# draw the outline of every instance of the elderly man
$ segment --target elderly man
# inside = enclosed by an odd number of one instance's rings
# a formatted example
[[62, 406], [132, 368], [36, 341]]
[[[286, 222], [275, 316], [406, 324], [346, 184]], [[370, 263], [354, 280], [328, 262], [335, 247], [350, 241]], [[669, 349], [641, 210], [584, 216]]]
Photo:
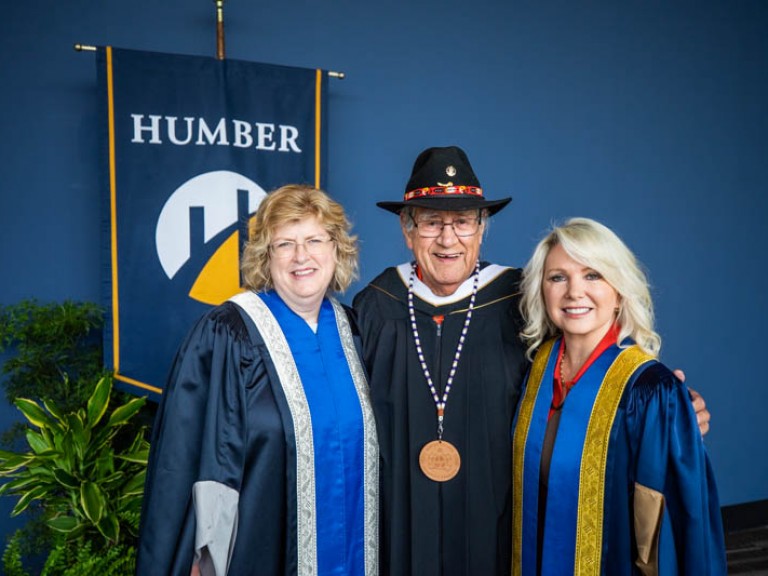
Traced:
[[447, 574], [482, 575], [505, 574], [510, 567], [510, 428], [527, 364], [518, 335], [521, 325], [518, 303], [519, 269], [480, 262], [479, 254], [487, 218], [507, 205], [511, 199], [487, 201], [464, 151], [455, 147], [426, 149], [416, 160], [403, 202], [382, 202], [377, 205], [399, 215], [405, 240], [416, 261], [387, 269], [354, 298], [364, 344], [364, 357], [370, 373], [371, 394], [379, 431], [382, 488], [380, 564], [382, 574], [429, 576]]
[[[520, 270], [479, 261], [479, 252], [489, 217], [510, 203], [510, 199], [487, 200], [464, 151], [457, 147], [429, 148], [417, 157], [402, 202], [381, 202], [377, 205], [398, 215], [406, 243], [416, 260], [385, 270], [353, 299], [363, 339], [364, 358], [369, 370], [372, 402], [378, 425], [381, 460], [381, 574], [394, 576], [489, 575], [510, 573], [511, 529], [510, 489], [511, 473], [510, 429], [527, 365], [519, 336], [521, 321], [518, 305]], [[703, 428], [710, 416], [699, 401]]]

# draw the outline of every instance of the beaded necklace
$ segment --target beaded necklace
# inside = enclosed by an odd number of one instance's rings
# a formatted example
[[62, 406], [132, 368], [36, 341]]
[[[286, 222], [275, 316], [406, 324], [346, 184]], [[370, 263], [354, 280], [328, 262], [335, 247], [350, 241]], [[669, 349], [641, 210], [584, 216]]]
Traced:
[[460, 457], [455, 448], [449, 443], [442, 440], [444, 415], [445, 409], [472, 316], [479, 284], [479, 272], [480, 266], [478, 261], [475, 266], [472, 292], [464, 323], [442, 397], [439, 396], [425, 359], [418, 332], [413, 301], [413, 287], [416, 274], [416, 263], [412, 265], [408, 288], [408, 307], [412, 330], [419, 360], [424, 375], [436, 406], [438, 423], [437, 430], [438, 440], [428, 443], [422, 450], [420, 457], [420, 465], [425, 474], [432, 479], [438, 481], [445, 481], [454, 477], [460, 466]]

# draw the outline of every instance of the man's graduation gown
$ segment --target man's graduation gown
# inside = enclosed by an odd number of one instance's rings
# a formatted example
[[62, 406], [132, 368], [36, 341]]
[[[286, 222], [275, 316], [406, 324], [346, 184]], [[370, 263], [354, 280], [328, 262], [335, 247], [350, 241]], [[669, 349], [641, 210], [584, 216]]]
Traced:
[[513, 533], [514, 537], [513, 576], [574, 574], [589, 575], [726, 575], [726, 563], [719, 504], [714, 479], [686, 387], [662, 364], [633, 346], [623, 349], [614, 344], [598, 356], [566, 397], [551, 454], [545, 516], [540, 515], [540, 466], [548, 415], [552, 400], [555, 365], [561, 340], [545, 342], [536, 355], [515, 422], [513, 457]]
[[[510, 428], [527, 363], [518, 335], [520, 324], [518, 290], [519, 270], [493, 265], [483, 265], [474, 311], [446, 406], [443, 438], [457, 447], [462, 463], [457, 477], [442, 483], [428, 479], [419, 468], [419, 453], [423, 446], [436, 438], [437, 421], [436, 408], [418, 358], [407, 307], [407, 289], [411, 263], [387, 269], [354, 299], [364, 346], [364, 359], [369, 371], [372, 402], [379, 431], [382, 487], [381, 526], [381, 574], [397, 576], [477, 575], [490, 576], [510, 572]], [[418, 279], [414, 286], [414, 305], [420, 340], [432, 378], [441, 396], [467, 313], [473, 282], [471, 277], [450, 297], [437, 297]]]
[[162, 399], [154, 429], [142, 520], [137, 574], [146, 575], [189, 575], [196, 550], [203, 549], [202, 564], [217, 574], [254, 575], [377, 574], [378, 455], [374, 424], [364, 372], [345, 311], [336, 301], [323, 301], [316, 333], [273, 292], [263, 294], [243, 293], [206, 314], [193, 329], [181, 347]]

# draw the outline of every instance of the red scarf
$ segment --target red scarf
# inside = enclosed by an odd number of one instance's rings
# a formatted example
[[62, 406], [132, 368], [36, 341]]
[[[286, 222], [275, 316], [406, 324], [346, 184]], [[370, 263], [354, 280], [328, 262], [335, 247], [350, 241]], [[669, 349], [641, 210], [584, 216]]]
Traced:
[[600, 355], [607, 349], [616, 344], [620, 330], [620, 326], [614, 323], [610, 328], [571, 381], [563, 382], [561, 372], [562, 357], [565, 350], [565, 341], [563, 340], [559, 350], [555, 367], [553, 387], [553, 396], [548, 418], [550, 418], [557, 407], [561, 407], [568, 393], [576, 384], [580, 378]]

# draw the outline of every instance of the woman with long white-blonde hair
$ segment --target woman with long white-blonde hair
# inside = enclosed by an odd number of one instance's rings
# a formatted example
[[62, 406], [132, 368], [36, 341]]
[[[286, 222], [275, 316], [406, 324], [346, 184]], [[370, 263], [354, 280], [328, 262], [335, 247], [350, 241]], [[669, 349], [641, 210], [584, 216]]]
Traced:
[[540, 241], [523, 274], [521, 309], [525, 322], [522, 336], [528, 345], [528, 356], [535, 354], [515, 420], [513, 438], [513, 575], [596, 574], [711, 575], [727, 574], [718, 498], [713, 476], [686, 387], [657, 358], [662, 341], [654, 329], [653, 307], [646, 277], [633, 254], [612, 230], [591, 219], [575, 218], [555, 228]]

